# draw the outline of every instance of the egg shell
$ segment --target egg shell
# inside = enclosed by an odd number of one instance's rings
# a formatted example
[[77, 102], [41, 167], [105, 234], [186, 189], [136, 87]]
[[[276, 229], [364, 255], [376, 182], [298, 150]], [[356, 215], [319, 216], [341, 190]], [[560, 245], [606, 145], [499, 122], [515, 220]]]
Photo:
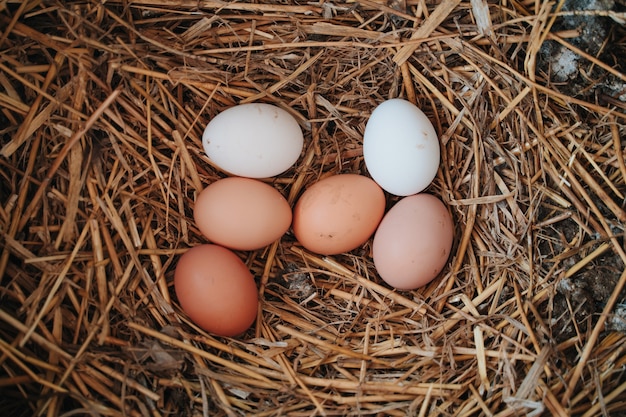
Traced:
[[268, 245], [279, 239], [290, 227], [292, 219], [291, 207], [279, 191], [267, 184], [255, 179], [239, 177], [228, 177], [214, 182], [204, 189], [197, 197], [194, 208], [194, 219], [197, 226], [204, 236], [212, 242], [236, 250], [255, 250]]
[[416, 106], [408, 101], [401, 99], [391, 99], [382, 103], [374, 109], [366, 125], [363, 141], [363, 152], [365, 164], [370, 175], [385, 191], [398, 196], [407, 196], [421, 192], [430, 184], [436, 175], [440, 160], [440, 146], [436, 131], [427, 116]]
[[252, 274], [239, 257], [231, 251], [218, 245], [204, 244], [192, 248], [185, 252], [179, 259], [175, 270], [174, 279], [175, 292], [180, 306], [193, 322], [203, 329], [216, 335], [229, 337], [239, 335], [247, 330], [255, 321], [258, 308], [258, 291]]
[[303, 147], [303, 133], [295, 118], [286, 111], [276, 106], [265, 103], [248, 103], [229, 108], [215, 116], [207, 125], [204, 131], [202, 141], [205, 153], [213, 163], [226, 172], [233, 175], [254, 178], [262, 178], [275, 176], [289, 169], [298, 159]]
[[306, 190], [299, 199], [294, 209], [293, 220], [293, 230], [296, 238], [305, 248], [315, 253], [324, 255], [337, 254], [350, 251], [363, 244], [371, 237], [383, 216], [385, 208], [385, 196], [381, 188], [370, 178], [355, 174], [341, 174], [325, 178], [315, 183]]
[[444, 204], [437, 198], [429, 194], [423, 193], [405, 197], [395, 204], [384, 216], [374, 236], [372, 254], [375, 267], [380, 277], [391, 286], [403, 290], [415, 289], [425, 285], [437, 277], [446, 264], [452, 248], [454, 229], [452, 219]]

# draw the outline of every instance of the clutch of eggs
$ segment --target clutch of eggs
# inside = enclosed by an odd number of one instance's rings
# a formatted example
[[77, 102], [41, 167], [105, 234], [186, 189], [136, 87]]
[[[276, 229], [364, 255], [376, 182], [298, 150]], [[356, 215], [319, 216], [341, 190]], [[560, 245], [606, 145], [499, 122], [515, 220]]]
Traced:
[[[199, 231], [212, 243], [194, 247], [181, 257], [175, 270], [175, 289], [181, 307], [198, 326], [216, 335], [233, 336], [243, 333], [254, 321], [258, 305], [256, 285], [248, 268], [232, 250], [256, 250], [271, 244], [282, 237], [290, 227], [299, 243], [309, 251], [323, 255], [341, 254], [357, 248], [372, 238], [372, 257], [379, 276], [392, 287], [403, 290], [418, 288], [433, 280], [445, 266], [451, 250], [453, 235], [452, 218], [443, 203], [431, 194], [420, 194], [434, 179], [439, 165], [440, 149], [436, 131], [424, 113], [409, 101], [392, 98], [374, 109], [366, 125], [363, 141], [364, 161], [371, 178], [355, 174], [339, 174], [326, 177], [305, 189], [292, 210], [279, 190], [258, 179], [276, 176], [288, 170], [300, 157], [304, 142], [302, 132], [295, 118], [279, 107], [263, 103], [251, 103], [232, 107], [214, 117], [205, 128], [202, 141], [205, 152], [212, 164], [231, 176], [214, 182], [198, 194], [194, 209], [194, 219]], [[385, 191], [402, 198], [386, 213]]]

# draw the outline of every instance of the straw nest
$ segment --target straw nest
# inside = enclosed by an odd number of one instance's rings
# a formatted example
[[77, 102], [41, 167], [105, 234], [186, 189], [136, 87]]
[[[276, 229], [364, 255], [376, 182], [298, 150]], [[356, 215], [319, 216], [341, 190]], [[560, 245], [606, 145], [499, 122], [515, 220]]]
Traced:
[[[217, 0], [86, 0], [77, 2], [7, 0], [0, 2], [0, 202], [0, 388], [0, 415], [123, 415], [128, 416], [207, 415], [417, 415], [421, 416], [622, 415], [626, 412], [625, 220], [625, 35], [620, 3], [604, 9], [581, 11], [551, 2], [421, 1], [224, 2]], [[214, 115], [235, 104], [256, 101], [275, 103], [295, 116], [305, 132], [305, 151], [295, 167], [269, 181], [293, 202], [306, 187], [325, 175], [348, 172], [366, 174], [361, 151], [362, 135], [367, 118], [377, 103], [400, 96], [418, 104], [434, 123], [442, 144], [441, 170], [428, 190], [445, 201], [456, 223], [455, 242], [448, 266], [433, 283], [416, 291], [396, 292], [381, 282], [372, 264], [369, 243], [351, 253], [324, 258], [301, 249], [290, 233], [270, 248], [240, 255], [255, 274], [262, 301], [255, 326], [239, 339], [217, 338], [200, 330], [183, 315], [172, 292], [173, 267], [183, 251], [204, 241], [191, 219], [194, 198], [204, 186], [225, 175], [210, 164], [200, 144], [203, 128]], [[594, 51], [580, 39], [588, 22], [604, 29]]]

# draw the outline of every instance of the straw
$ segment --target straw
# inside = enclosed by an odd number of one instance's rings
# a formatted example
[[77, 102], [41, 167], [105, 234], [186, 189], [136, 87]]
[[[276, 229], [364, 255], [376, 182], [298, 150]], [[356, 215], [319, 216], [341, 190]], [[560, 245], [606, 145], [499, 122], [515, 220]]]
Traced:
[[[0, 3], [0, 355], [0, 415], [116, 415], [313, 416], [375, 415], [408, 416], [620, 415], [626, 411], [623, 371], [626, 365], [625, 270], [626, 123], [624, 47], [625, 30], [621, 10], [562, 11], [557, 3], [438, 0], [311, 2], [184, 0], [122, 0], [67, 2], [9, 0]], [[403, 97], [421, 107], [439, 134], [442, 155], [437, 176], [426, 191], [443, 200], [455, 223], [453, 250], [442, 273], [423, 288], [403, 292], [389, 286], [378, 276], [372, 257], [372, 239], [348, 253], [322, 257], [303, 248], [289, 230], [281, 239], [258, 251], [236, 252], [254, 274], [260, 299], [255, 325], [239, 337], [223, 338], [204, 332], [185, 315], [172, 288], [177, 259], [189, 248], [207, 242], [193, 222], [193, 203], [202, 188], [228, 175], [207, 158], [202, 147], [202, 130], [213, 117], [234, 105], [257, 101], [278, 105], [296, 118], [306, 141], [297, 164], [274, 178], [263, 179], [294, 205], [304, 191], [320, 179], [338, 173], [368, 174], [362, 153], [363, 133], [372, 110], [385, 99]], [[607, 35], [599, 54], [590, 54], [579, 41], [584, 31], [561, 28], [562, 18], [605, 19]], [[578, 57], [576, 74], [566, 82], [557, 82], [555, 62], [545, 55], [550, 44]], [[388, 208], [400, 199], [386, 193]]]

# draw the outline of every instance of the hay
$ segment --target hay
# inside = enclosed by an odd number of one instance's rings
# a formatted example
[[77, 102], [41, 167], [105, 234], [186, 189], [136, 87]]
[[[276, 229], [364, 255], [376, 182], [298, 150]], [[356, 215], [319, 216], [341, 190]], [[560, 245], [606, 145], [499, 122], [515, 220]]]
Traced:
[[[626, 412], [626, 343], [624, 225], [626, 104], [599, 83], [625, 79], [623, 14], [617, 9], [583, 14], [614, 19], [602, 53], [591, 56], [573, 43], [579, 31], [557, 26], [566, 13], [545, 2], [486, 2], [481, 0], [318, 2], [226, 2], [210, 0], [0, 1], [0, 278], [0, 414], [5, 415], [261, 415], [416, 415], [420, 416], [615, 415]], [[305, 187], [327, 174], [365, 171], [360, 143], [367, 117], [379, 102], [401, 96], [418, 104], [432, 120], [443, 143], [441, 168], [429, 191], [443, 198], [458, 225], [452, 256], [442, 276], [422, 290], [395, 292], [379, 280], [371, 261], [369, 243], [351, 253], [332, 257], [316, 256], [299, 247], [291, 234], [264, 250], [240, 254], [257, 278], [262, 301], [256, 326], [239, 339], [216, 338], [200, 330], [182, 314], [172, 293], [173, 266], [184, 249], [204, 241], [192, 221], [193, 200], [202, 187], [223, 176], [204, 156], [199, 138], [209, 118], [235, 104], [261, 100], [279, 105], [297, 118], [305, 132], [306, 148], [297, 166], [270, 182], [293, 202]], [[577, 80], [589, 87], [573, 93], [566, 83], [552, 82], [542, 49], [550, 41], [583, 57]]]

